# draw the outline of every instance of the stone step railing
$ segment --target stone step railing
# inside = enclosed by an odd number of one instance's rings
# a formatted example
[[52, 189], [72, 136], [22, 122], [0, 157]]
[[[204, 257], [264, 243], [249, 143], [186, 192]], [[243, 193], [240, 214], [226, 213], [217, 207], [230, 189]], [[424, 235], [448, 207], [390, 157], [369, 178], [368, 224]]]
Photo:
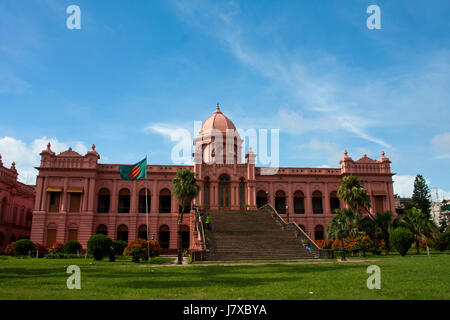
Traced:
[[294, 231], [298, 236], [303, 245], [304, 246], [308, 245], [311, 250], [311, 253], [315, 255], [317, 258], [324, 259], [334, 259], [333, 251], [319, 248], [315, 241], [310, 238], [298, 225], [296, 222], [286, 222], [270, 204], [266, 204], [259, 208], [259, 210], [269, 212], [278, 223], [285, 229]]

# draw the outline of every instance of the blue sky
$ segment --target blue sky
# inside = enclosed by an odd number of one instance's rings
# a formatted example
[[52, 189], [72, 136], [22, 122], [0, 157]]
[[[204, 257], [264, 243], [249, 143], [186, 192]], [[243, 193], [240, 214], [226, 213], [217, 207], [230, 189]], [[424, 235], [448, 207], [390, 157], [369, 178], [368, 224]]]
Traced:
[[[21, 181], [33, 183], [40, 150], [51, 140], [54, 150], [60, 152], [69, 147], [85, 153], [93, 142], [105, 163], [134, 163], [147, 154], [152, 164], [171, 164], [171, 150], [176, 143], [175, 129], [184, 128], [193, 132], [193, 121], [204, 121], [214, 110], [217, 102], [238, 128], [280, 128], [280, 166], [337, 167], [345, 149], [356, 160], [365, 154], [378, 160], [383, 149], [391, 160], [397, 194], [408, 196], [412, 189], [412, 181], [417, 173], [424, 175], [432, 188], [439, 188], [440, 196], [450, 197], [450, 19], [450, 1], [380, 1], [171, 1], [1, 0], [0, 7], [0, 152], [6, 165], [16, 161]], [[66, 8], [73, 3], [81, 8], [81, 30], [68, 30]], [[368, 30], [366, 8], [373, 3], [381, 8], [381, 30]]]

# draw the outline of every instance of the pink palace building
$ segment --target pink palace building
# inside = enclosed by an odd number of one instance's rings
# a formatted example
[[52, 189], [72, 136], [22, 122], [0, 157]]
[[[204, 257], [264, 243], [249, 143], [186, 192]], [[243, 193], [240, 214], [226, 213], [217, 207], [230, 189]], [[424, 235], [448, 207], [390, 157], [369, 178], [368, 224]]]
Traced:
[[9, 169], [3, 165], [1, 154], [0, 156], [0, 253], [2, 253], [8, 244], [22, 238], [30, 238], [32, 219], [32, 215], [35, 193], [34, 186], [27, 185], [17, 181], [18, 175], [14, 161]]
[[[255, 167], [255, 154], [249, 149], [245, 156], [245, 163], [240, 163], [242, 141], [232, 121], [223, 114], [217, 106], [216, 111], [204, 122], [198, 136], [194, 139], [195, 153], [193, 166], [165, 165], [147, 165], [147, 179], [128, 181], [120, 179], [118, 164], [99, 164], [100, 155], [95, 151], [95, 145], [86, 155], [81, 155], [71, 149], [56, 155], [48, 144], [47, 149], [42, 151], [36, 190], [36, 196], [33, 214], [31, 239], [50, 246], [56, 241], [78, 240], [85, 248], [90, 236], [96, 233], [105, 233], [114, 240], [133, 240], [137, 238], [146, 238], [145, 189], [146, 187], [149, 206], [149, 233], [151, 238], [158, 240], [164, 251], [173, 252], [177, 249], [179, 206], [176, 197], [172, 195], [171, 181], [180, 168], [189, 168], [198, 174], [197, 180], [202, 189], [195, 203], [209, 210], [225, 210], [254, 209], [268, 202], [287, 220], [294, 221], [313, 239], [323, 239], [328, 222], [334, 215], [333, 210], [342, 206], [336, 194], [340, 179], [348, 175], [355, 175], [364, 181], [364, 186], [370, 195], [373, 211], [389, 210], [395, 212], [392, 174], [390, 168], [390, 160], [382, 153], [378, 161], [364, 156], [356, 162], [345, 152], [338, 168], [281, 167], [275, 175], [261, 175], [261, 167]], [[223, 135], [223, 147], [230, 132], [234, 134], [230, 152], [223, 152], [223, 161], [216, 161], [217, 135]], [[191, 240], [191, 220], [187, 214], [182, 225], [182, 246], [189, 249]]]

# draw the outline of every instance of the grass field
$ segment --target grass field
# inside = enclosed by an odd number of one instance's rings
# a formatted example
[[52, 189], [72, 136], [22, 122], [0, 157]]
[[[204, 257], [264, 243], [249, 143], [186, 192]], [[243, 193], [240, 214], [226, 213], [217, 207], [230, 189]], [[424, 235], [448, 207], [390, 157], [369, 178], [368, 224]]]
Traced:
[[[184, 266], [164, 265], [172, 262], [174, 258], [166, 257], [155, 258], [150, 266], [144, 263], [135, 264], [127, 259], [119, 259], [112, 264], [106, 260], [98, 262], [88, 259], [41, 259], [0, 257], [0, 299], [203, 299], [274, 299], [278, 300], [315, 299], [450, 299], [450, 253], [435, 253], [428, 257], [426, 254], [416, 255], [411, 253], [404, 257], [394, 254], [387, 256], [374, 256], [349, 258], [349, 262], [343, 263], [328, 260], [322, 263], [294, 262], [285, 263], [276, 261], [245, 265], [236, 265], [229, 263], [221, 265], [200, 263]], [[369, 290], [366, 285], [366, 281], [369, 276], [366, 272], [367, 266], [375, 264], [381, 268], [381, 290]], [[66, 280], [70, 275], [66, 273], [67, 266], [77, 264], [81, 270], [81, 290], [69, 290], [66, 286]]]

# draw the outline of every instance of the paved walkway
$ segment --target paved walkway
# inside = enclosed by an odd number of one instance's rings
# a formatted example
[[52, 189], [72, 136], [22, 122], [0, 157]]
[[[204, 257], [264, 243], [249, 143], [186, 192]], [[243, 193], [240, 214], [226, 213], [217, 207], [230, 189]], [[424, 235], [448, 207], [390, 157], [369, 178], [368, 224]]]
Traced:
[[286, 265], [309, 264], [321, 264], [344, 263], [359, 263], [376, 262], [377, 260], [370, 259], [364, 260], [354, 259], [350, 259], [343, 262], [339, 259], [335, 260], [321, 260], [317, 259], [311, 260], [284, 261], [272, 261], [244, 262], [231, 262], [215, 261], [199, 263], [189, 264], [187, 261], [186, 257], [184, 257], [182, 266], [177, 264], [177, 259], [175, 258], [173, 264], [157, 265], [138, 265], [141, 267], [170, 267], [202, 266], [238, 266], [261, 265], [266, 265], [279, 264]]

